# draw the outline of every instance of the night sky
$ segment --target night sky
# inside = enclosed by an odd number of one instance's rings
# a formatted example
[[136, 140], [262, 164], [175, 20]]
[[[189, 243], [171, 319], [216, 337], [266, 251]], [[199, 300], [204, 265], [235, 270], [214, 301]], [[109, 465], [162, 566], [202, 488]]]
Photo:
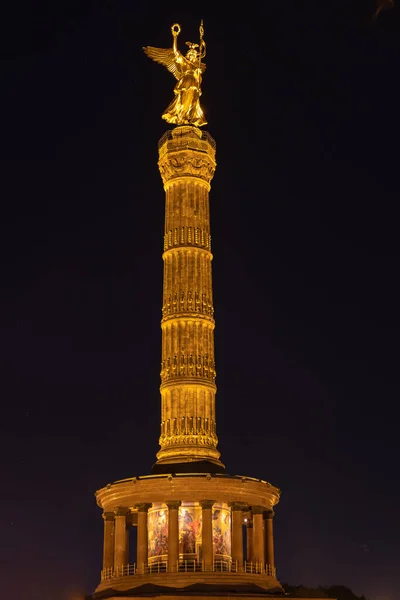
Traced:
[[149, 473], [158, 449], [164, 191], [157, 166], [157, 141], [169, 127], [160, 116], [172, 98], [174, 79], [167, 70], [145, 57], [142, 46], [171, 47], [171, 24], [181, 23], [180, 50], [186, 40], [197, 41], [200, 19], [204, 19], [207, 52], [202, 101], [217, 148], [217, 168], [210, 192], [217, 366], [217, 426], [220, 451], [228, 473], [260, 477], [284, 490], [274, 518], [278, 579], [296, 585], [343, 584], [373, 600], [398, 600], [400, 587], [399, 378], [399, 121], [400, 4], [371, 21], [376, 2], [247, 2], [237, 9], [222, 2], [217, 12], [202, 2], [190, 10], [158, 9], [157, 4], [124, 0], [111, 2], [62, 1], [8, 4], [1, 17], [1, 293], [0, 546], [1, 596], [10, 600], [72, 600], [77, 593], [91, 593], [100, 580], [103, 522], [93, 492], [116, 479]]

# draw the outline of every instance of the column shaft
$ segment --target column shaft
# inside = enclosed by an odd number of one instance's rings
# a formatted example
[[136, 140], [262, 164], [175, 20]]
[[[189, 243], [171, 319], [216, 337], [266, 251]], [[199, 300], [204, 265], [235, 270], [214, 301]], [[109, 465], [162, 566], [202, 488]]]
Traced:
[[273, 527], [273, 515], [274, 515], [273, 511], [269, 511], [266, 513], [265, 524], [265, 562], [269, 565], [273, 567], [275, 566], [274, 555], [274, 550]]
[[213, 501], [201, 501], [202, 511], [202, 557], [204, 562], [204, 566], [205, 570], [213, 570], [213, 544], [212, 521], [212, 511]]
[[263, 507], [252, 507], [253, 519], [253, 561], [262, 565], [264, 565], [265, 561], [264, 552], [264, 537], [263, 514], [264, 511]]
[[114, 541], [114, 567], [116, 567], [127, 564], [128, 560], [126, 551], [127, 547], [126, 536], [126, 516], [127, 512], [124, 508], [116, 512], [115, 520]]
[[104, 531], [103, 554], [103, 570], [112, 568], [114, 565], [114, 524], [115, 514], [111, 512], [107, 512], [103, 514], [104, 524]]
[[138, 515], [137, 548], [137, 570], [139, 573], [143, 573], [147, 565], [148, 559], [148, 528], [147, 530], [148, 504], [141, 504], [137, 506], [138, 510]]
[[246, 561], [249, 562], [253, 561], [253, 524], [250, 522], [247, 523], [246, 532]]
[[164, 272], [163, 281], [161, 384], [161, 421], [160, 450], [157, 454], [157, 466], [153, 472], [166, 472], [163, 465], [170, 463], [208, 461], [223, 469], [217, 444], [215, 413], [216, 378], [214, 348], [214, 326], [212, 288], [212, 261], [210, 227], [209, 192], [216, 165], [215, 158], [215, 143], [209, 134], [194, 126], [181, 126], [168, 131], [160, 142], [158, 163], [165, 190]]
[[125, 555], [126, 563], [124, 564], [129, 564], [129, 556], [130, 552], [129, 541], [130, 527], [127, 523], [126, 527], [125, 538]]
[[177, 566], [179, 555], [179, 521], [178, 521], [180, 501], [171, 501], [166, 503], [168, 507], [168, 571], [173, 572], [177, 571]]
[[234, 565], [237, 564], [238, 570], [242, 570], [243, 566], [243, 534], [242, 513], [243, 507], [233, 504], [231, 508], [232, 508], [232, 560]]

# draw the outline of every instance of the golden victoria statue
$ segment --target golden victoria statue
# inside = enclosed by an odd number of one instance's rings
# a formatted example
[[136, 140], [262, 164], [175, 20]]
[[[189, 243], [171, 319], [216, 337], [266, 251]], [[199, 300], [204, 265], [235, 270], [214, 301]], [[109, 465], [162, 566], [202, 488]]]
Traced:
[[202, 74], [207, 67], [202, 61], [206, 53], [206, 45], [203, 39], [204, 31], [202, 21], [200, 27], [200, 43], [185, 42], [190, 47], [184, 57], [177, 48], [177, 38], [181, 30], [179, 23], [172, 25], [171, 29], [173, 37], [173, 47], [166, 49], [157, 48], [149, 46], [143, 48], [147, 56], [166, 67], [178, 80], [174, 89], [175, 97], [161, 116], [170, 124], [202, 126], [207, 124], [203, 111], [200, 105], [201, 87]]

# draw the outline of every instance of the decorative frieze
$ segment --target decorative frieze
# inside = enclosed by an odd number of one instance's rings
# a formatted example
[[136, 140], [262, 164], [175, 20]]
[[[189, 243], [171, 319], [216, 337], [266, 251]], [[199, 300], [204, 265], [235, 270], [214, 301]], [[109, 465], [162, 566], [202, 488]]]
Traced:
[[162, 448], [176, 444], [181, 445], [197, 445], [215, 447], [217, 442], [216, 429], [216, 422], [210, 419], [201, 417], [184, 416], [180, 418], [168, 419], [161, 423], [161, 434], [159, 441]]
[[169, 230], [164, 236], [164, 251], [165, 251], [171, 248], [182, 246], [196, 246], [211, 251], [211, 236], [207, 230], [198, 227], [182, 226]]
[[212, 438], [216, 438], [216, 423], [211, 419], [201, 417], [186, 416], [179, 418], [168, 419], [161, 423], [161, 438], [169, 439], [175, 436], [199, 436]]
[[192, 151], [181, 150], [166, 154], [160, 159], [158, 164], [163, 183], [165, 185], [172, 180], [181, 177], [194, 177], [204, 181], [209, 184], [214, 175], [215, 169], [215, 162], [211, 160], [206, 153], [202, 154]]
[[198, 446], [211, 448], [215, 448], [217, 441], [217, 437], [210, 435], [203, 435], [177, 434], [172, 436], [161, 435], [159, 439], [159, 443], [162, 449], [171, 446]]
[[160, 371], [161, 381], [164, 382], [176, 378], [193, 378], [193, 377], [206, 379], [214, 382], [216, 378], [215, 362], [206, 355], [197, 355], [197, 356], [181, 354], [180, 356], [167, 357], [161, 364], [161, 373]]
[[170, 315], [177, 315], [181, 313], [200, 313], [200, 314], [213, 316], [214, 310], [211, 297], [204, 293], [194, 292], [193, 294], [192, 290], [188, 290], [168, 295], [162, 308], [162, 314], [163, 318]]

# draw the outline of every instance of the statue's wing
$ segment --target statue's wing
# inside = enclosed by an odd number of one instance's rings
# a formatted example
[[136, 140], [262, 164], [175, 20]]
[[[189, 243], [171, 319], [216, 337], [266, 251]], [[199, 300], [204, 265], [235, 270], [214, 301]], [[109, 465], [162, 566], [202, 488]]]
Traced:
[[148, 46], [143, 48], [143, 49], [147, 56], [156, 62], [164, 66], [173, 74], [175, 78], [179, 80], [181, 76], [181, 72], [179, 68], [179, 64], [177, 63], [176, 56], [172, 48], [168, 49], [157, 48]]

